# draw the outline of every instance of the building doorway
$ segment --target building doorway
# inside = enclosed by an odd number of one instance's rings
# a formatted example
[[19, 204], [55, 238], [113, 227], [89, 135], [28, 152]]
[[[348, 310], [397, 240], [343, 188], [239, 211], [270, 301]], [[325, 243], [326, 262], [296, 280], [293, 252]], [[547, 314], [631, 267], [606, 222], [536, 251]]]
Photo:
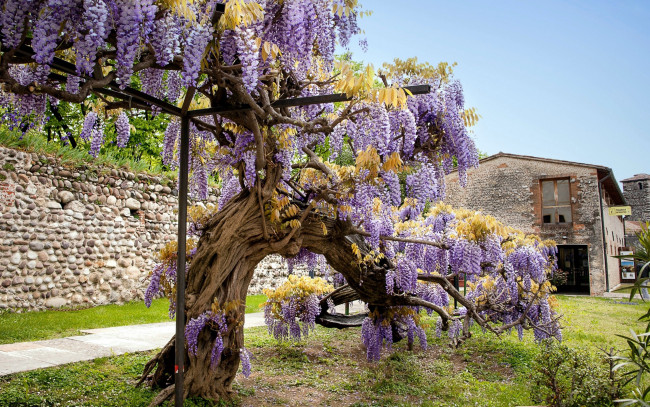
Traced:
[[556, 284], [559, 293], [590, 294], [589, 275], [588, 245], [558, 245], [558, 270], [562, 270], [562, 277]]

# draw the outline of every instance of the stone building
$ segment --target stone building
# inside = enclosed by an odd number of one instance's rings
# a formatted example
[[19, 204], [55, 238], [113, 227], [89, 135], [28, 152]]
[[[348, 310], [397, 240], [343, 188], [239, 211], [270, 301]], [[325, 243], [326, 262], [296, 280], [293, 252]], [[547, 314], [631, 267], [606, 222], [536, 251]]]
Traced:
[[626, 243], [628, 247], [633, 248], [638, 244], [637, 233], [641, 232], [643, 223], [650, 221], [650, 174], [635, 174], [634, 176], [620, 181], [623, 185], [623, 194], [629, 206], [630, 204], [632, 211], [632, 215], [625, 217], [625, 225]]
[[558, 245], [558, 266], [567, 273], [566, 282], [557, 285], [560, 292], [582, 293], [598, 295], [615, 288], [623, 281], [618, 259], [613, 258], [624, 245], [624, 226], [620, 217], [609, 216], [608, 206], [624, 205], [626, 201], [609, 167], [551, 159], [502, 153], [481, 159], [479, 168], [469, 171], [467, 187], [463, 188], [458, 185], [458, 175], [455, 171], [447, 176], [447, 195], [445, 202], [452, 205], [477, 210], [493, 216], [504, 223], [528, 233], [534, 233], [545, 239], [553, 239]]
[[632, 215], [625, 220], [641, 222], [650, 221], [650, 174], [637, 174], [632, 177], [622, 180], [623, 188], [623, 194], [627, 202], [632, 208]]

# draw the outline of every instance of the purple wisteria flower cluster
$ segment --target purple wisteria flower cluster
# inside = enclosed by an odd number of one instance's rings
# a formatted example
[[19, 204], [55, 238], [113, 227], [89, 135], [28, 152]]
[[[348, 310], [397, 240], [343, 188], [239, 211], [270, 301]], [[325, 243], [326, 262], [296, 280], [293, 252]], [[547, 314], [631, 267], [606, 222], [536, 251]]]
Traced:
[[[419, 315], [423, 310], [432, 315], [433, 309], [423, 304], [430, 304], [451, 313], [447, 328], [450, 341], [456, 345], [467, 337], [466, 331], [477, 318], [508, 330], [515, 329], [521, 336], [524, 329], [532, 329], [536, 340], [552, 337], [561, 339], [557, 313], [553, 308], [552, 287], [548, 280], [556, 268], [556, 247], [554, 243], [507, 228], [491, 217], [467, 210], [454, 211], [443, 203], [430, 207], [425, 218], [416, 210], [409, 216], [403, 216], [403, 207], [392, 207], [383, 212], [385, 204], [365, 198], [372, 203], [365, 206], [367, 213], [359, 218], [364, 220], [367, 244], [379, 250], [392, 266], [386, 270], [386, 293], [397, 296], [411, 296], [426, 302], [421, 305], [389, 308], [382, 313], [374, 312], [363, 322], [362, 335], [369, 360], [378, 360], [382, 346], [390, 347], [396, 336], [408, 338], [410, 345], [417, 336], [422, 346], [426, 348], [426, 335], [419, 323]], [[300, 331], [295, 321], [300, 302], [288, 295], [274, 315], [270, 306], [267, 311], [267, 323], [270, 331], [276, 338], [298, 337]], [[454, 278], [465, 282], [467, 293], [463, 296], [474, 306], [470, 309], [462, 307], [450, 310], [451, 292], [448, 287]], [[316, 255], [304, 249], [290, 262], [292, 267], [298, 264], [313, 267], [317, 260]], [[388, 214], [384, 229], [376, 217], [383, 213]], [[436, 330], [441, 331], [445, 325], [440, 317], [436, 323]], [[289, 323], [280, 323], [279, 312]], [[360, 187], [358, 194], [367, 193]]]
[[[187, 343], [188, 353], [193, 356], [198, 356], [200, 343], [211, 343], [210, 358], [210, 368], [214, 370], [217, 368], [221, 360], [231, 329], [241, 329], [240, 323], [236, 313], [235, 315], [230, 311], [239, 308], [238, 302], [227, 302], [221, 308], [215, 300], [210, 310], [206, 311], [194, 318], [190, 318], [186, 324], [185, 333]], [[239, 354], [242, 365], [242, 373], [246, 378], [251, 374], [251, 353], [245, 347], [239, 348]], [[210, 341], [200, 341], [200, 335], [210, 335]]]
[[153, 299], [165, 294], [169, 300], [169, 315], [170, 319], [174, 318], [176, 310], [176, 302], [174, 296], [174, 290], [177, 272], [177, 265], [175, 259], [171, 258], [156, 264], [150, 273], [149, 278], [149, 284], [145, 292], [144, 300], [145, 304], [148, 308], [151, 306]]
[[[279, 340], [288, 339], [297, 340], [308, 337], [309, 331], [314, 329], [316, 316], [320, 313], [319, 297], [313, 294], [303, 298], [297, 297], [287, 298], [278, 303], [272, 303], [265, 306], [264, 310], [265, 320], [269, 333]], [[275, 312], [274, 307], [279, 309], [279, 319]]]
[[425, 331], [420, 325], [420, 319], [416, 309], [412, 307], [391, 307], [383, 313], [371, 312], [368, 317], [363, 320], [361, 332], [362, 341], [366, 349], [368, 361], [379, 361], [382, 347], [386, 347], [390, 351], [396, 335], [399, 339], [406, 338], [409, 347], [413, 346], [416, 336], [422, 349], [426, 350], [428, 345]]
[[[221, 0], [187, 3], [182, 13], [152, 0], [26, 0], [6, 0], [0, 3], [0, 42], [8, 49], [19, 47], [26, 34], [33, 37], [34, 60], [40, 64], [28, 74], [22, 84], [49, 82], [50, 65], [62, 44], [73, 50], [77, 76], [71, 75], [66, 84], [54, 83], [54, 87], [71, 95], [78, 94], [85, 76], [96, 76], [95, 69], [106, 60], [107, 51], [115, 61], [112, 73], [121, 88], [132, 85], [133, 74], [140, 76], [143, 93], [175, 103], [184, 88], [196, 86], [203, 71], [202, 62], [211, 48], [225, 64], [240, 65], [244, 88], [252, 95], [258, 95], [259, 78], [280, 67], [290, 72], [295, 81], [305, 81], [319, 71], [325, 72], [332, 69], [336, 42], [347, 47], [352, 36], [361, 32], [357, 22], [359, 13], [342, 0], [289, 0], [285, 2], [259, 2], [264, 12], [250, 23], [224, 28], [212, 24], [215, 7]], [[246, 173], [246, 186], [251, 188], [257, 176], [252, 161], [254, 144], [238, 144], [233, 140], [231, 145], [221, 145], [220, 160], [194, 160], [191, 174], [194, 196], [205, 198], [207, 179], [217, 167], [222, 178], [239, 162]], [[14, 95], [0, 98], [1, 107], [8, 112], [21, 112], [3, 114], [1, 121], [26, 130], [34, 126], [23, 117], [45, 109], [48, 97], [39, 95]], [[292, 162], [307, 141], [283, 147], [276, 157], [285, 167], [285, 179], [289, 179]], [[295, 115], [308, 119], [333, 111], [333, 104], [311, 106], [295, 110]], [[104, 140], [103, 133], [97, 132], [95, 138], [83, 132], [83, 138], [92, 143], [91, 154], [97, 154]], [[301, 96], [332, 93], [332, 87], [307, 86], [303, 90]], [[165, 137], [164, 159], [168, 162], [173, 155], [175, 136]], [[381, 107], [373, 106], [373, 115], [383, 116], [383, 129], [388, 129], [389, 115]], [[143, 58], [152, 54], [156, 65], [147, 62], [145, 70], [134, 71]], [[193, 128], [192, 139], [204, 138], [209, 142], [216, 141], [204, 137], [201, 130]], [[176, 135], [178, 126], [172, 119], [168, 135]], [[182, 69], [165, 69], [180, 60]], [[248, 134], [233, 134], [238, 139], [249, 139]], [[390, 142], [387, 134], [383, 134], [384, 145]], [[123, 118], [118, 133], [124, 135]], [[118, 138], [118, 145], [124, 145], [122, 136]], [[150, 107], [156, 114], [160, 108]]]
[[115, 122], [116, 131], [117, 137], [117, 146], [121, 148], [126, 147], [130, 137], [130, 126], [128, 117], [125, 112], [121, 112]]
[[[224, 348], [224, 337], [228, 330], [228, 326], [226, 314], [222, 311], [215, 312], [211, 310], [203, 313], [195, 318], [191, 318], [187, 323], [185, 329], [185, 333], [187, 344], [189, 354], [196, 356], [198, 351], [199, 336], [206, 327], [210, 330], [211, 334], [215, 336], [211, 352], [210, 366], [213, 370], [219, 365]], [[250, 372], [250, 363], [248, 366], [248, 372]]]
[[[50, 119], [46, 113], [48, 103], [56, 105], [58, 100], [50, 96], [43, 94], [23, 94], [5, 93], [0, 88], [0, 124], [5, 124], [11, 130], [20, 129], [23, 134], [32, 129], [41, 127]], [[9, 75], [19, 83], [26, 86], [30, 84], [35, 78], [39, 76], [42, 70], [41, 66], [34, 67], [25, 65], [13, 65], [8, 68]]]
[[[532, 328], [536, 341], [551, 337], [562, 339], [556, 313], [553, 309], [552, 287], [548, 280], [557, 267], [555, 257], [557, 250], [554, 243], [506, 229], [492, 218], [464, 210], [454, 212], [444, 205], [438, 205], [431, 210], [428, 217], [407, 221], [409, 228], [405, 229], [399, 224], [395, 225], [396, 235], [404, 241], [383, 240], [380, 245], [384, 253], [395, 266], [386, 272], [386, 289], [389, 294], [402, 295], [411, 295], [443, 309], [449, 309], [450, 296], [443, 286], [454, 278], [465, 281], [467, 292], [465, 298], [476, 307], [472, 314], [464, 307], [457, 309], [449, 324], [448, 335], [454, 344], [464, 333], [464, 319], [468, 319], [468, 327], [476, 318], [511, 329], [516, 329], [521, 338], [524, 328]], [[370, 360], [377, 360], [382, 343], [390, 348], [391, 340], [388, 326], [399, 327], [400, 323], [394, 318], [387, 318], [385, 313], [366, 320], [362, 332]], [[438, 318], [436, 328], [438, 334], [443, 328], [443, 319]], [[424, 308], [430, 315], [432, 310], [420, 306], [411, 308], [418, 314]], [[401, 325], [411, 326], [410, 322], [401, 321]]]
[[310, 330], [314, 330], [316, 317], [321, 313], [320, 300], [325, 293], [334, 289], [326, 281], [320, 278], [300, 277], [290, 275], [288, 281], [274, 290], [263, 290], [268, 299], [264, 306], [264, 312], [265, 320], [269, 333], [279, 340], [289, 339], [298, 340], [308, 337]]
[[[38, 1], [9, 0], [0, 2], [0, 42], [5, 49], [17, 48], [25, 39], [25, 35], [33, 37], [31, 42], [37, 67], [17, 66], [22, 71], [19, 82], [23, 85], [47, 82], [51, 64], [60, 45], [67, 42], [72, 46], [63, 47], [73, 50], [77, 76], [69, 74], [67, 83], [52, 85], [70, 94], [77, 94], [82, 75], [94, 76], [100, 54], [110, 49], [109, 36], [113, 31], [115, 42], [115, 64], [116, 80], [122, 88], [130, 85], [135, 66], [150, 47], [154, 51], [157, 65], [163, 67], [171, 63], [175, 56], [184, 58], [182, 73], [171, 70], [165, 77], [162, 69], [148, 68], [138, 73], [141, 77], [144, 92], [156, 97], [175, 102], [181, 91], [181, 81], [184, 86], [194, 86], [198, 78], [203, 52], [212, 36], [213, 28], [206, 17], [214, 8], [216, 1], [190, 3], [193, 15], [198, 16], [195, 21], [167, 9], [160, 9], [154, 0], [50, 0]], [[49, 97], [42, 95], [4, 94], [0, 99], [0, 108], [13, 114], [3, 114], [0, 120], [12, 127], [18, 127], [25, 131], [44, 123], [44, 119], [38, 116], [38, 112], [45, 109]], [[82, 133], [82, 138], [91, 142], [91, 154], [96, 155], [104, 142], [103, 132], [98, 128], [93, 138], [89, 133]], [[123, 137], [118, 139], [118, 144], [122, 145]], [[50, 103], [55, 102], [50, 95]]]

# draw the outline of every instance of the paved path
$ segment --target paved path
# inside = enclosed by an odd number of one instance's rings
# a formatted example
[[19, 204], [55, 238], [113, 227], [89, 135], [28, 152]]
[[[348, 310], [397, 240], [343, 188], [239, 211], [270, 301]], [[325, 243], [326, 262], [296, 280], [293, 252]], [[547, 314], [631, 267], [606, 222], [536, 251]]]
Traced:
[[[90, 360], [101, 357], [119, 355], [129, 352], [146, 351], [163, 347], [175, 333], [175, 322], [159, 323], [81, 330], [84, 335], [48, 340], [0, 345], [0, 376], [25, 371], [82, 361]], [[264, 326], [264, 317], [262, 312], [246, 314], [244, 328]], [[356, 301], [350, 308], [351, 312], [358, 312], [363, 310], [363, 305]], [[344, 312], [343, 306], [338, 306], [337, 311]]]
[[[615, 299], [625, 299], [629, 300], [630, 294], [628, 293], [610, 292], [607, 292], [603, 293], [602, 297], [606, 298]], [[641, 295], [637, 293], [634, 297], [633, 299], [634, 301], [641, 300]]]

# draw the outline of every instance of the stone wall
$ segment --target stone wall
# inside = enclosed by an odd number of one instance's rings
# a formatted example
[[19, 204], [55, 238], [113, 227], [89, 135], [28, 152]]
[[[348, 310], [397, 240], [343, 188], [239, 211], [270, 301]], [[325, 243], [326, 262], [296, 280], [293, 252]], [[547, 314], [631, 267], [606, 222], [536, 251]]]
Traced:
[[[262, 294], [264, 289], [274, 289], [285, 282], [289, 275], [289, 271], [285, 259], [278, 255], [269, 255], [258, 264], [253, 278], [249, 286], [248, 294]], [[306, 265], [295, 265], [291, 273], [300, 276], [309, 275], [309, 271]], [[314, 272], [317, 277], [327, 278], [328, 276], [322, 274], [318, 266]]]
[[[509, 155], [482, 160], [480, 167], [469, 172], [467, 188], [459, 187], [457, 174], [453, 173], [447, 176], [447, 195], [445, 202], [452, 205], [477, 210], [493, 216], [502, 222], [528, 233], [538, 234], [545, 239], [554, 239], [558, 245], [588, 245], [590, 277], [590, 291], [592, 295], [604, 293], [606, 286], [603, 243], [598, 187], [598, 177], [596, 169], [585, 166], [565, 164], [550, 161], [536, 160]], [[541, 213], [541, 179], [569, 178], [573, 222], [565, 224], [543, 224]], [[609, 235], [614, 231], [614, 237], [609, 242], [613, 254], [623, 243], [623, 228], [619, 218], [607, 219]], [[613, 268], [617, 260], [608, 257], [611, 266], [609, 272], [610, 288], [620, 283], [620, 275], [617, 268]], [[605, 203], [605, 214], [608, 209]]]
[[[80, 307], [110, 303], [121, 303], [142, 298], [147, 283], [146, 278], [154, 263], [156, 252], [176, 235], [177, 194], [173, 184], [166, 185], [162, 178], [113, 169], [67, 168], [61, 165], [54, 158], [0, 147], [0, 309], [29, 310], [56, 307]], [[249, 292], [257, 293], [266, 287], [272, 287], [284, 281], [287, 271], [285, 263], [280, 257], [266, 258], [257, 270]], [[212, 190], [210, 201], [217, 201]]]
[[628, 205], [632, 206], [632, 215], [626, 218], [627, 220], [644, 222], [646, 221], [650, 221], [650, 179], [641, 179], [644, 177], [638, 177], [641, 178], [637, 180], [623, 181], [623, 193], [626, 199]]

